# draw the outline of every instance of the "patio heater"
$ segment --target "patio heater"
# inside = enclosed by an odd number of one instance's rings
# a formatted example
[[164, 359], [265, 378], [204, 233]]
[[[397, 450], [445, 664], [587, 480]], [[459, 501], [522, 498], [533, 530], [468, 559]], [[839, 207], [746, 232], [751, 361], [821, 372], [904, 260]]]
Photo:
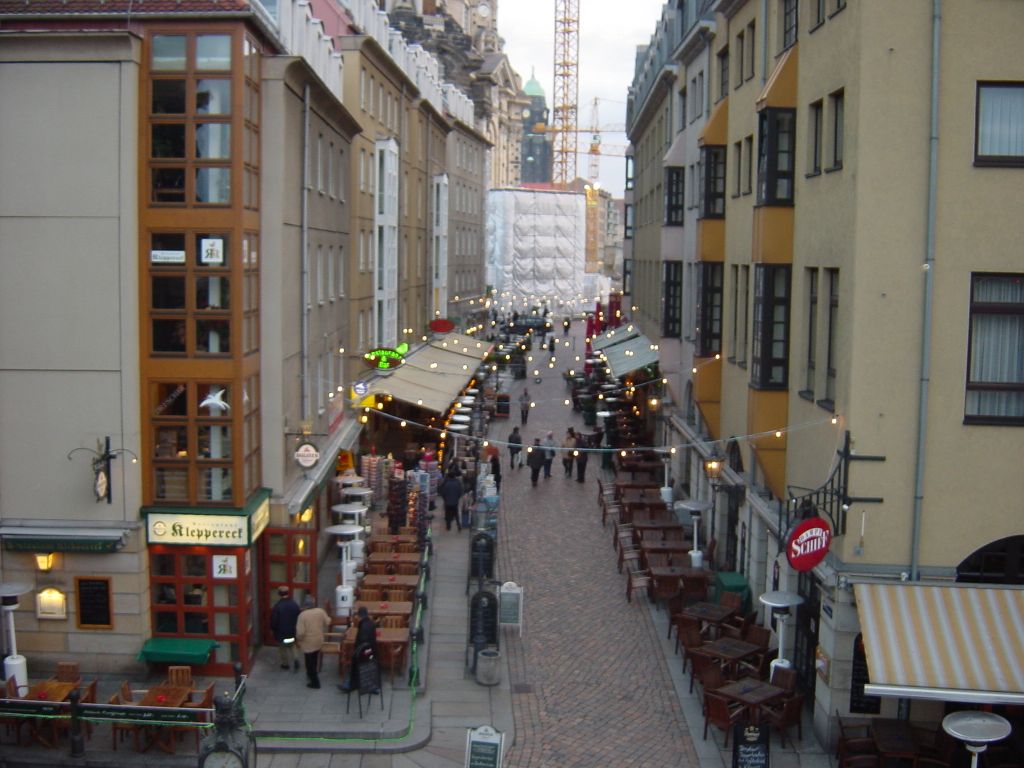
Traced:
[[783, 656], [785, 648], [785, 632], [786, 620], [790, 613], [789, 609], [804, 603], [804, 598], [797, 593], [785, 591], [771, 591], [763, 594], [758, 598], [761, 603], [771, 608], [773, 615], [778, 618], [779, 649], [777, 658], [771, 662], [770, 667], [772, 674], [777, 666], [787, 668], [792, 666], [791, 662]]
[[703, 564], [703, 555], [700, 549], [699, 534], [702, 515], [713, 507], [713, 501], [690, 499], [676, 502], [672, 505], [678, 517], [680, 512], [685, 512], [692, 522], [693, 538], [693, 548], [689, 553], [691, 560], [691, 568], [701, 568]]
[[20, 583], [2, 583], [0, 587], [0, 603], [2, 607], [8, 638], [9, 655], [4, 659], [4, 669], [5, 679], [15, 679], [19, 694], [22, 695], [22, 688], [26, 693], [28, 689], [27, 659], [18, 653], [16, 642], [16, 635], [14, 617], [14, 612], [19, 606], [18, 598], [32, 590], [28, 585]]
[[1007, 720], [998, 714], [982, 711], [958, 711], [945, 716], [942, 722], [942, 726], [946, 733], [955, 738], [964, 742], [966, 748], [971, 754], [971, 768], [978, 768], [979, 755], [986, 750], [988, 744], [1005, 739], [1011, 733], [1011, 725]]

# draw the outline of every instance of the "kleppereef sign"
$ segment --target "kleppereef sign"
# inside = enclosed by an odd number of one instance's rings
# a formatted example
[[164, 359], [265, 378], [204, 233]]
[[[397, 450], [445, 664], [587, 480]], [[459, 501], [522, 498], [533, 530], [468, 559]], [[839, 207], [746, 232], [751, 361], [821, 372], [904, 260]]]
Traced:
[[811, 517], [801, 522], [792, 530], [787, 539], [786, 546], [787, 558], [791, 567], [798, 572], [804, 572], [809, 571], [822, 561], [828, 553], [832, 538], [832, 533], [827, 521], [820, 517]]

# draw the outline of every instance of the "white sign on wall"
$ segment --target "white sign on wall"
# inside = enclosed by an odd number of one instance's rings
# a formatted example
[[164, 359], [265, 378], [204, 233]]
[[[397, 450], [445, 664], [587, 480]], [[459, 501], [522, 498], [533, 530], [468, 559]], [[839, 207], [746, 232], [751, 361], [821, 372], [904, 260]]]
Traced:
[[220, 238], [200, 238], [200, 260], [202, 264], [211, 265], [222, 265], [224, 262], [224, 241]]
[[237, 547], [248, 545], [248, 517], [233, 515], [199, 515], [154, 513], [147, 514], [147, 541], [151, 544], [174, 544]]
[[212, 557], [213, 565], [213, 578], [218, 579], [234, 579], [237, 575], [237, 556], [233, 555], [215, 555]]

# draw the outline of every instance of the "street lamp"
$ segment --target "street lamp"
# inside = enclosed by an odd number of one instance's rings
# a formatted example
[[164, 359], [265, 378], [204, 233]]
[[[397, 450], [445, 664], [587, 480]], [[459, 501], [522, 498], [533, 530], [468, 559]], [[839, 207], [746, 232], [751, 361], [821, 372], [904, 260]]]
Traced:
[[[725, 459], [716, 455], [713, 455], [704, 460], [704, 468], [705, 474], [712, 488], [712, 504], [710, 512], [711, 518], [709, 532], [709, 541], [715, 537], [716, 508], [720, 477], [725, 465]], [[714, 563], [709, 563], [710, 567], [714, 568]]]
[[943, 729], [950, 735], [957, 739], [965, 742], [965, 746], [971, 754], [971, 768], [977, 768], [979, 754], [985, 751], [989, 743], [1005, 739], [1011, 733], [1011, 725], [1006, 719], [994, 713], [982, 711], [959, 711], [947, 715], [942, 722]]

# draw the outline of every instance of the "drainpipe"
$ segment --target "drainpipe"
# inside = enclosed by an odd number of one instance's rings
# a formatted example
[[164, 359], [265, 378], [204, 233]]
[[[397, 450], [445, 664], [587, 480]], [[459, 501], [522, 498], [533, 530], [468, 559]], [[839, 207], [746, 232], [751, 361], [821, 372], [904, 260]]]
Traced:
[[309, 320], [307, 308], [309, 301], [308, 291], [309, 273], [309, 246], [308, 242], [309, 232], [308, 214], [310, 143], [310, 86], [305, 84], [303, 96], [303, 159], [301, 180], [302, 190], [301, 213], [301, 247], [300, 320], [301, 335], [300, 354], [301, 365], [300, 410], [303, 420], [308, 420], [309, 416], [308, 376], [309, 357], [308, 353], [309, 339]]
[[762, 67], [761, 82], [762, 88], [766, 84], [768, 76], [768, 0], [761, 0], [760, 12], [761, 40], [762, 40], [761, 51]]
[[913, 582], [919, 579], [919, 555], [926, 445], [927, 412], [931, 364], [930, 355], [933, 307], [938, 149], [939, 135], [939, 104], [941, 17], [941, 0], [933, 0], [929, 148], [926, 238], [926, 248], [924, 270], [923, 326], [921, 340], [921, 369], [919, 387], [919, 406], [915, 470], [910, 562], [910, 578]]

